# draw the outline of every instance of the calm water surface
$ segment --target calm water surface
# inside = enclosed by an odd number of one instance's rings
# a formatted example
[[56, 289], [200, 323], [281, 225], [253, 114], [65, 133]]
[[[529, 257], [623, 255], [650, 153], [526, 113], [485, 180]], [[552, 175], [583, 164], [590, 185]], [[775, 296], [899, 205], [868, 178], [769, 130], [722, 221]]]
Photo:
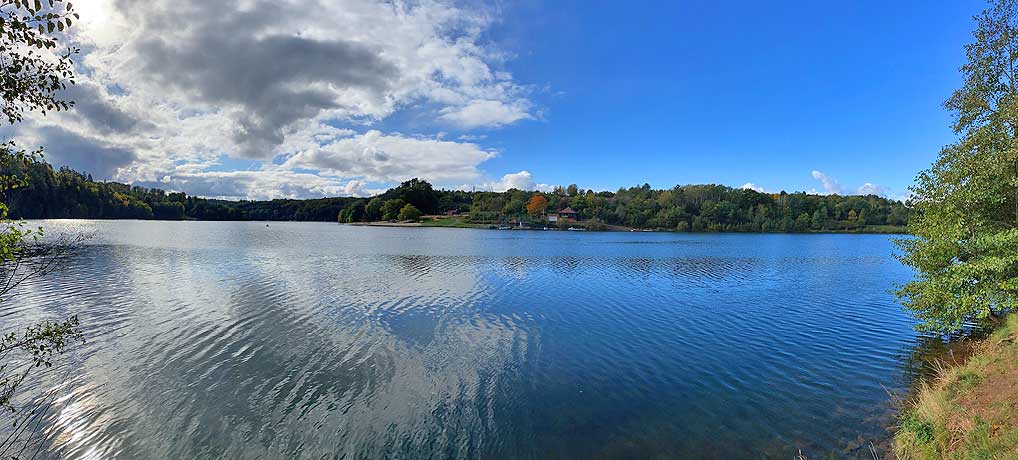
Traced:
[[0, 313], [3, 330], [41, 319], [79, 313], [88, 340], [31, 391], [53, 390], [56, 399], [44, 422], [45, 450], [51, 458], [224, 458], [477, 459], [558, 458], [790, 459], [799, 448], [814, 458], [866, 458], [860, 444], [884, 437], [889, 412], [887, 392], [906, 387], [918, 338], [888, 290], [911, 275], [893, 259], [890, 238], [877, 235], [727, 235], [549, 232], [354, 227], [323, 223], [253, 223], [105, 221], [43, 221], [49, 232], [96, 232], [65, 269], [27, 286]]

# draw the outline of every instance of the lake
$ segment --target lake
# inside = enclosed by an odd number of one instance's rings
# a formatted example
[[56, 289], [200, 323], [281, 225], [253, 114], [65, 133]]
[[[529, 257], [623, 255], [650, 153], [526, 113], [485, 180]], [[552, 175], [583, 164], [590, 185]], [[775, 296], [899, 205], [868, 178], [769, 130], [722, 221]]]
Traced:
[[54, 399], [40, 430], [50, 458], [640, 459], [791, 459], [799, 448], [811, 458], [869, 458], [865, 444], [885, 438], [892, 414], [888, 393], [908, 388], [923, 342], [889, 290], [912, 275], [892, 257], [894, 247], [887, 235], [602, 233], [359, 227], [325, 223], [91, 221], [41, 221], [49, 233], [95, 233], [62, 270], [28, 284], [0, 313], [4, 331], [36, 320], [79, 314], [87, 340], [27, 392], [49, 390]]

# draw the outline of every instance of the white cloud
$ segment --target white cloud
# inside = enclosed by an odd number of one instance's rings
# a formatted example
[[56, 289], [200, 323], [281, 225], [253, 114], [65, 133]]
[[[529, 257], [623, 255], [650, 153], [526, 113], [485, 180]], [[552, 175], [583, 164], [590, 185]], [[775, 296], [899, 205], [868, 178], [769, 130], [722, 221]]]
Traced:
[[867, 182], [861, 186], [857, 189], [856, 193], [860, 195], [873, 195], [884, 196], [886, 197], [889, 193], [889, 189], [883, 186], [874, 184]]
[[[462, 183], [480, 178], [478, 165], [495, 154], [473, 143], [444, 141], [437, 136], [411, 137], [392, 132], [384, 134], [371, 128], [395, 113], [415, 110], [462, 129], [498, 127], [534, 117], [531, 89], [500, 68], [507, 57], [482, 38], [495, 20], [490, 11], [441, 1], [388, 2], [373, 0], [251, 0], [218, 3], [204, 0], [85, 0], [75, 3], [82, 16], [70, 38], [83, 49], [77, 86], [67, 94], [78, 102], [78, 109], [26, 122], [18, 134], [45, 145], [61, 146], [52, 158], [74, 158], [77, 151], [101, 152], [107, 158], [97, 163], [96, 177], [143, 183], [157, 183], [166, 175], [190, 194], [214, 191], [204, 178], [218, 178], [229, 193], [216, 196], [253, 196], [249, 188], [230, 183], [246, 180], [257, 181], [279, 196], [318, 192], [365, 193], [364, 183], [418, 177]], [[231, 175], [206, 170], [223, 155], [269, 163], [271, 159], [286, 158], [284, 165]], [[323, 170], [315, 175], [295, 168]], [[297, 181], [289, 190], [280, 181]], [[84, 168], [89, 162], [70, 161]]]
[[857, 189], [857, 194], [862, 195], [875, 195], [894, 200], [905, 202], [909, 200], [912, 196], [912, 190], [907, 190], [903, 193], [895, 193], [893, 189], [891, 188], [876, 184], [870, 183], [865, 183]]
[[479, 191], [486, 191], [503, 192], [510, 189], [516, 189], [530, 191], [543, 191], [547, 192], [553, 190], [554, 186], [547, 184], [537, 183], [529, 171], [524, 170], [516, 173], [506, 174], [499, 180], [473, 185], [465, 185], [460, 188], [466, 190], [475, 189]]
[[496, 100], [484, 100], [482, 101], [475, 101], [465, 106], [457, 107], [448, 107], [441, 110], [440, 118], [452, 122], [457, 125], [468, 128], [473, 128], [485, 126], [491, 126], [496, 127], [509, 124], [519, 120], [532, 118], [526, 107], [520, 104], [510, 105]]
[[405, 137], [399, 134], [385, 135], [376, 130], [371, 130], [362, 135], [339, 139], [324, 146], [299, 152], [287, 160], [282, 167], [289, 169], [313, 169], [332, 176], [365, 178], [374, 182], [397, 182], [417, 177], [434, 182], [454, 183], [479, 177], [478, 165], [495, 156], [495, 152], [483, 150], [475, 144], [446, 141], [435, 139]]
[[742, 189], [754, 190], [754, 191], [762, 193], [766, 193], [766, 189], [763, 187], [751, 182], [747, 182], [740, 187]]
[[[902, 200], [907, 199], [907, 195], [892, 197], [892, 190], [887, 187], [869, 182], [867, 182], [855, 189], [854, 193], [857, 195], [875, 195], [887, 198]], [[843, 194], [846, 190], [836, 179], [820, 171], [812, 170], [812, 177], [822, 183], [824, 190], [823, 194]], [[814, 187], [806, 193], [815, 194], [820, 193]]]
[[820, 181], [823, 186], [825, 194], [843, 194], [843, 188], [839, 182], [835, 179], [818, 170], [813, 170], [811, 174], [813, 178]]
[[227, 171], [194, 171], [183, 168], [161, 178], [159, 183], [150, 185], [173, 190], [186, 190], [195, 195], [225, 199], [238, 199], [259, 200], [277, 198], [320, 198], [330, 196], [364, 196], [368, 194], [360, 181], [353, 181], [343, 184], [334, 179], [327, 178], [312, 174], [281, 170]]

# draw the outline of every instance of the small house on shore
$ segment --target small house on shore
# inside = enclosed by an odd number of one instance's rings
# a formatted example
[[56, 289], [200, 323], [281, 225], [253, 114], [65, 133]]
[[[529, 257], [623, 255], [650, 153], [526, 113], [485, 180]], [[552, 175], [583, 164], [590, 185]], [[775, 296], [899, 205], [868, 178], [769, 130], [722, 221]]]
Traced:
[[555, 213], [548, 213], [547, 217], [549, 222], [570, 221], [577, 221], [577, 213], [569, 207]]

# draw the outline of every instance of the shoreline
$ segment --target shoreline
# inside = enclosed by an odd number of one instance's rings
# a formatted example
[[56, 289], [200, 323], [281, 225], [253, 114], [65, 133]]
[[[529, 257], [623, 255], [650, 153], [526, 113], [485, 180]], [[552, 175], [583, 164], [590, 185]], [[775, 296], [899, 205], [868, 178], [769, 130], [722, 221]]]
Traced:
[[936, 375], [919, 382], [903, 405], [899, 415], [898, 428], [892, 438], [893, 452], [898, 459], [931, 460], [962, 458], [1010, 459], [1018, 457], [1018, 313], [1004, 317], [990, 335], [971, 344], [971, 353], [952, 363], [941, 362], [935, 366]]
[[[60, 218], [49, 217], [41, 218], [22, 219], [27, 222], [38, 221], [129, 221], [152, 222], [237, 222], [270, 223], [309, 223], [334, 224], [365, 227], [416, 228], [453, 228], [487, 230], [499, 230], [492, 224], [481, 224], [462, 222], [445, 225], [426, 222], [390, 222], [386, 221], [364, 222], [339, 222], [324, 220], [214, 220], [206, 219], [133, 219], [79, 218]], [[691, 230], [683, 231], [664, 229], [640, 229], [607, 224], [604, 230], [582, 230], [597, 233], [613, 232], [620, 233], [729, 234], [782, 234], [797, 235], [820, 234], [859, 234], [901, 236], [908, 236], [907, 227], [883, 226], [868, 230], [864, 229], [848, 230], [813, 230], [798, 232], [766, 231], [695, 231]], [[547, 229], [538, 227], [501, 229], [503, 230], [524, 231], [569, 231], [549, 226]], [[580, 221], [578, 227], [582, 228], [583, 221]]]
[[[663, 229], [642, 229], [613, 225], [608, 225], [602, 230], [590, 230], [583, 228], [584, 221], [579, 221], [577, 227], [590, 232], [657, 233], [725, 234], [871, 234], [908, 236], [907, 228], [882, 226], [873, 229], [843, 230], [813, 230], [801, 232], [773, 232], [755, 231], [751, 232], [729, 231], [683, 231]], [[434, 223], [452, 219], [439, 219], [438, 220], [415, 222], [397, 222], [383, 221], [339, 223], [344, 225], [368, 227], [419, 228], [464, 228], [471, 229], [513, 231], [569, 231], [556, 227], [529, 227], [523, 228], [513, 227], [506, 229], [491, 228], [496, 224], [484, 224], [459, 221], [448, 224], [436, 224]]]

